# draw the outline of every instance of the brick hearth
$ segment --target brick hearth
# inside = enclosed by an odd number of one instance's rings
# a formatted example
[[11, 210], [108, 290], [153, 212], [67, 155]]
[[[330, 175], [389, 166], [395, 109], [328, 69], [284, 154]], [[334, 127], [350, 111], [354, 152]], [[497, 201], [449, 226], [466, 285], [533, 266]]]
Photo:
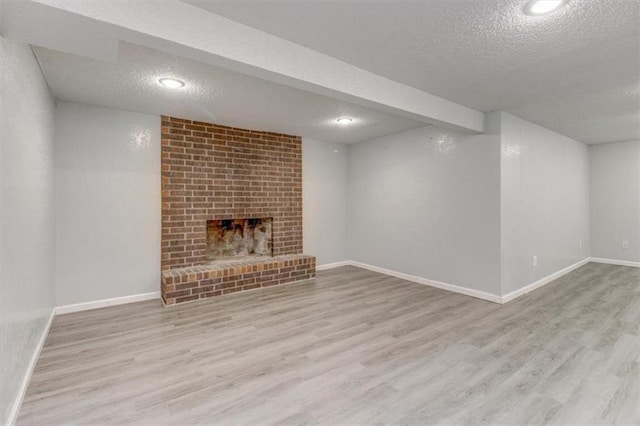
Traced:
[[258, 258], [243, 261], [203, 265], [172, 269], [162, 272], [162, 297], [165, 304], [170, 305], [247, 290], [284, 284], [315, 277], [315, 257], [304, 255], [283, 255], [266, 259]]

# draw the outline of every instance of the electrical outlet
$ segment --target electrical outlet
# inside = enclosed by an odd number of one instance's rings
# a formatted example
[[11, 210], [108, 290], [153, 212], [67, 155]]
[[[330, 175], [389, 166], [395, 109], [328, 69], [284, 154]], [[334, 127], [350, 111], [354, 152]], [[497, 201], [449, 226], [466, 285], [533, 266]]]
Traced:
[[622, 249], [628, 249], [629, 247], [629, 242], [627, 241], [622, 241], [621, 244]]
[[535, 255], [533, 256], [532, 265], [533, 267], [537, 267], [538, 260], [537, 255]]
[[581, 241], [579, 241], [578, 247], [580, 251], [583, 249], [583, 242]]

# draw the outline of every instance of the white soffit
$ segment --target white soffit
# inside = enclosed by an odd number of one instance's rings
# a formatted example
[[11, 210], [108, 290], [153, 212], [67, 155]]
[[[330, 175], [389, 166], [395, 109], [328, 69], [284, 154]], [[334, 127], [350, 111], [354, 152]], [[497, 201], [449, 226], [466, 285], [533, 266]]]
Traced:
[[[282, 85], [122, 41], [119, 47], [117, 61], [109, 62], [38, 47], [33, 48], [55, 98], [64, 101], [102, 106], [109, 108], [185, 118], [237, 127], [300, 135], [309, 138], [345, 143], [353, 143], [424, 126], [424, 123]], [[183, 89], [169, 89], [158, 84], [158, 80], [164, 77], [178, 78], [187, 83]], [[354, 117], [352, 125], [344, 126], [337, 123], [336, 118], [345, 116]]]
[[[99, 57], [106, 59], [114, 42], [124, 41], [140, 45], [296, 88], [426, 123], [475, 133], [484, 131], [484, 114], [478, 111], [395, 81], [385, 78], [332, 57], [176, 0], [153, 1], [143, 0], [125, 2], [109, 1], [35, 0], [19, 5], [12, 5], [6, 13], [4, 30], [8, 37], [27, 41], [33, 44], [80, 55], [92, 52], [91, 46], [107, 46]], [[75, 38], [78, 45], [74, 52], [70, 38]], [[86, 36], [88, 44], [82, 44]], [[42, 24], [45, 16], [47, 25]]]

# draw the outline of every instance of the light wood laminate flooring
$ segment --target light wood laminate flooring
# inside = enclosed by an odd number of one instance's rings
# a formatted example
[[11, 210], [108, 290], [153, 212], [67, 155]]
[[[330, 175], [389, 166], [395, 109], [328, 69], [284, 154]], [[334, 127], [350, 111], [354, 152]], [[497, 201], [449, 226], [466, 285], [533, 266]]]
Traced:
[[32, 378], [18, 420], [18, 425], [73, 424], [383, 424], [640, 424], [640, 269], [590, 263], [539, 289], [503, 306], [348, 266], [318, 273], [316, 280], [227, 296], [165, 309], [158, 300], [56, 316]]

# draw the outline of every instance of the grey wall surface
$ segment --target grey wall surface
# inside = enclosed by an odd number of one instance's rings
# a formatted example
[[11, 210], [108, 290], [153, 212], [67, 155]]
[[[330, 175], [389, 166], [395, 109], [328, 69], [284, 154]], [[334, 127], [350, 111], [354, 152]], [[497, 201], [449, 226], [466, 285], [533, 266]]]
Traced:
[[[348, 215], [349, 257], [353, 260], [396, 271], [494, 294], [500, 295], [500, 140], [498, 134], [470, 135], [429, 126], [399, 134], [350, 145], [349, 166], [349, 210]], [[495, 127], [492, 123], [488, 123], [489, 128]]]
[[317, 265], [322, 265], [347, 260], [347, 174], [348, 146], [343, 144], [326, 142], [303, 138], [303, 239], [304, 253], [317, 256]]
[[161, 192], [160, 161], [160, 116], [155, 116], [70, 103], [59, 102], [57, 107], [55, 152], [56, 260], [55, 284], [57, 306], [159, 291], [160, 281]]
[[[501, 207], [502, 290], [505, 295], [577, 262], [589, 256], [589, 172], [588, 149], [586, 145], [505, 113], [501, 113], [502, 156], [501, 161]], [[533, 256], [537, 256], [537, 266], [533, 267]]]
[[[589, 149], [591, 182], [591, 234], [592, 246], [591, 253], [593, 257], [629, 261], [640, 262], [640, 141], [631, 141], [591, 146]], [[628, 248], [624, 249], [622, 245], [622, 241], [628, 241]]]
[[17, 397], [19, 389], [54, 306], [54, 290], [53, 286], [54, 258], [53, 148], [55, 103], [30, 47], [6, 40], [0, 36], [1, 101], [0, 124], [1, 145], [0, 164], [1, 175], [0, 274], [0, 423], [6, 424], [10, 409]]

